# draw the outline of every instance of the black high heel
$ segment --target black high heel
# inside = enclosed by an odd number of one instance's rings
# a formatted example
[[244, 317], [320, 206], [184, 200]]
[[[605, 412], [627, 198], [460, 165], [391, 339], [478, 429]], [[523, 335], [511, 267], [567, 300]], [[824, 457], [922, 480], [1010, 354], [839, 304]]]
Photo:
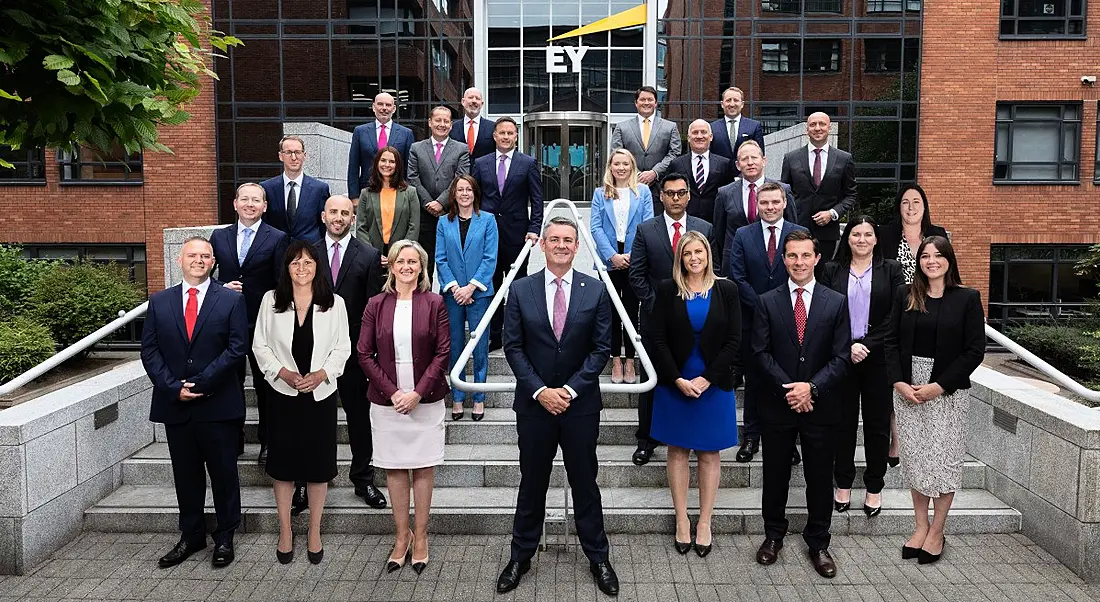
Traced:
[[323, 548], [317, 552], [307, 551], [307, 555], [310, 563], [316, 565], [321, 563], [323, 559], [324, 555], [324, 550]]
[[674, 546], [677, 552], [682, 555], [686, 555], [693, 547], [693, 542], [680, 542], [674, 538]]
[[279, 564], [288, 564], [293, 561], [294, 556], [294, 552], [293, 548], [288, 552], [283, 552], [277, 549], [276, 550], [276, 554]]
[[409, 542], [406, 551], [397, 559], [390, 557], [387, 562], [386, 567], [386, 571], [390, 573], [394, 572], [402, 568], [411, 555], [413, 535], [410, 530], [409, 537]]
[[905, 560], [915, 559], [918, 558], [921, 552], [921, 548], [910, 547], [903, 544], [902, 549], [902, 559]]
[[[705, 557], [711, 552], [713, 541], [713, 534], [711, 538], [712, 539], [711, 544], [703, 545], [698, 542], [698, 538], [696, 537], [694, 545], [694, 549], [697, 555], [701, 558]], [[708, 532], [710, 530], [708, 524]], [[698, 525], [697, 527], [697, 535], [698, 533]]]
[[464, 409], [463, 411], [455, 412], [452, 408], [451, 416], [452, 414], [452, 419], [453, 421], [457, 421], [462, 419], [464, 415]]
[[428, 563], [430, 559], [430, 556], [427, 556], [421, 560], [416, 559], [411, 557], [411, 551], [410, 553], [410, 559], [412, 563], [412, 568], [418, 576], [425, 570]]
[[943, 541], [943, 545], [939, 554], [932, 554], [926, 551], [922, 548], [919, 552], [918, 559], [918, 564], [924, 565], [925, 564], [931, 564], [939, 561], [946, 548], [946, 538], [944, 535]]
[[[836, 500], [834, 491], [834, 508], [837, 513], [845, 513], [850, 509], [851, 505], [851, 490], [850, 488], [846, 490], [849, 491], [849, 501], [845, 502], [841, 502]], [[840, 491], [838, 487], [836, 491]]]
[[880, 515], [882, 509], [881, 506], [877, 507], [872, 507], [864, 503], [863, 508], [864, 513], [870, 518]]

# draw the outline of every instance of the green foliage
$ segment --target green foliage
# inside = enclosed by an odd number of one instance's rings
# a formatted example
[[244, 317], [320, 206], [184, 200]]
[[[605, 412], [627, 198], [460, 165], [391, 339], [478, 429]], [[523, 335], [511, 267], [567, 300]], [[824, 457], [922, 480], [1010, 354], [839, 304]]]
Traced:
[[129, 311], [141, 302], [142, 296], [136, 287], [130, 283], [126, 269], [114, 264], [104, 265], [83, 262], [70, 265], [60, 265], [41, 276], [29, 300], [28, 316], [43, 324], [48, 325], [56, 342], [62, 346], [68, 346], [117, 318], [119, 311]]
[[1100, 388], [1100, 330], [1089, 330], [1071, 326], [1026, 324], [1009, 328], [1006, 334], [1027, 349], [1066, 374], [1080, 381], [1091, 388]]
[[26, 302], [34, 288], [40, 276], [51, 268], [53, 262], [43, 261], [30, 261], [24, 258], [22, 251], [17, 247], [0, 245], [0, 320], [19, 315], [24, 311]]
[[200, 94], [202, 76], [217, 77], [209, 66], [217, 52], [241, 44], [240, 40], [211, 29], [209, 19], [201, 0], [3, 0], [0, 4], [0, 144], [14, 148], [67, 147], [74, 143], [107, 153], [116, 139], [130, 154], [146, 148], [170, 152], [157, 138], [157, 124], [176, 125], [190, 118], [183, 106]]
[[1100, 244], [1096, 244], [1089, 247], [1086, 255], [1075, 264], [1075, 272], [1079, 275], [1089, 277], [1095, 279], [1100, 279]]
[[0, 383], [7, 382], [50, 357], [55, 351], [55, 345], [48, 328], [25, 318], [17, 318], [9, 322], [0, 322]]

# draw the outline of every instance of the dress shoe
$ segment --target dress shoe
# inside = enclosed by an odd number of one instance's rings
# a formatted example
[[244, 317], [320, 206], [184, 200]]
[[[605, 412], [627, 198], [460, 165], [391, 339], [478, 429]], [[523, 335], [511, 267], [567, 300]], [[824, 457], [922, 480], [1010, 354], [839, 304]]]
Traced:
[[637, 383], [637, 374], [635, 368], [635, 363], [633, 359], [628, 359], [624, 364], [623, 382], [630, 384]]
[[904, 545], [902, 547], [902, 554], [901, 556], [903, 560], [918, 559], [921, 552], [921, 548], [917, 547], [911, 547]]
[[[848, 491], [849, 499], [848, 501], [840, 501], [836, 499], [836, 495], [834, 492], [834, 508], [837, 513], [844, 513], [849, 510], [851, 505], [850, 501], [851, 489], [843, 489]], [[838, 492], [840, 489], [838, 487]]]
[[427, 557], [422, 560], [413, 560], [411, 566], [414, 571], [419, 575], [425, 570], [430, 558], [431, 557]]
[[796, 446], [793, 451], [792, 456], [791, 465], [796, 466], [800, 464], [802, 459], [799, 451]]
[[471, 414], [471, 417], [473, 421], [478, 422], [484, 419], [484, 415], [485, 417], [484, 411], [480, 412], [473, 411]]
[[746, 439], [739, 449], [735, 458], [738, 463], [747, 463], [751, 461], [756, 453], [759, 451], [759, 439], [749, 438], [751, 439]]
[[783, 545], [782, 540], [778, 540], [766, 538], [759, 548], [756, 555], [756, 559], [759, 564], [766, 565], [774, 564], [777, 560], [777, 556]]
[[168, 568], [180, 564], [193, 554], [204, 549], [206, 545], [205, 541], [193, 544], [181, 539], [168, 553], [159, 559], [158, 564], [160, 568]]
[[323, 559], [324, 555], [324, 550], [322, 547], [319, 551], [315, 552], [307, 550], [307, 556], [310, 563], [316, 565], [321, 563]]
[[946, 538], [944, 535], [943, 544], [941, 548], [941, 552], [937, 554], [933, 554], [928, 552], [923, 549], [920, 550], [918, 556], [918, 564], [924, 565], [925, 564], [931, 564], [939, 561], [946, 547]]
[[304, 511], [308, 510], [308, 499], [307, 490], [305, 485], [297, 485], [292, 498], [291, 513], [292, 516], [296, 516], [300, 514]]
[[294, 550], [292, 549], [288, 552], [283, 552], [277, 549], [276, 550], [276, 554], [279, 564], [288, 564], [293, 561], [294, 555]]
[[[452, 412], [451, 413], [453, 421], [457, 421], [462, 419], [464, 415], [464, 410], [461, 404], [455, 403], [452, 408]], [[456, 412], [456, 407], [458, 408]]]
[[211, 562], [214, 568], [222, 568], [227, 566], [232, 563], [235, 557], [233, 544], [231, 540], [216, 545], [213, 551]]
[[612, 384], [617, 384], [622, 383], [624, 377], [621, 359], [615, 358], [612, 363], [612, 370], [610, 378]]
[[523, 561], [509, 561], [498, 578], [496, 586], [498, 593], [506, 593], [516, 588], [519, 584], [522, 576], [530, 570], [530, 560]]
[[638, 466], [642, 466], [648, 463], [652, 457], [654, 450], [650, 448], [640, 445], [632, 455], [632, 463]]
[[363, 498], [370, 507], [377, 509], [382, 509], [386, 507], [387, 501], [383, 493], [373, 484], [368, 484], [361, 488], [356, 488], [355, 493], [358, 496]]
[[[880, 514], [882, 509], [882, 503], [881, 494], [867, 493], [865, 499], [863, 506], [863, 511], [869, 518], [874, 517]], [[878, 506], [873, 506], [868, 503], [870, 496], [878, 496]]]
[[681, 542], [674, 537], [674, 546], [677, 552], [682, 555], [686, 555], [693, 547], [693, 542]]
[[267, 458], [268, 456], [268, 452], [266, 444], [261, 443], [260, 450], [257, 457], [257, 464], [261, 466], [266, 465]]
[[816, 551], [810, 550], [809, 553], [810, 560], [818, 574], [827, 578], [832, 578], [836, 576], [836, 564], [827, 550], [818, 550]]
[[887, 456], [887, 464], [892, 468], [896, 468], [900, 463], [900, 457], [894, 456]]
[[611, 596], [617, 596], [619, 589], [619, 582], [616, 574], [609, 562], [605, 561], [600, 563], [591, 563], [590, 570], [594, 577], [598, 588], [605, 594]]
[[396, 571], [403, 567], [406, 561], [410, 557], [412, 547], [413, 535], [411, 531], [409, 533], [409, 541], [406, 550], [398, 557], [391, 556], [388, 560], [386, 566], [386, 570], [391, 573]]
[[711, 552], [712, 548], [712, 544], [704, 545], [699, 544], [697, 540], [694, 545], [694, 549], [696, 553], [700, 558], [704, 558]]

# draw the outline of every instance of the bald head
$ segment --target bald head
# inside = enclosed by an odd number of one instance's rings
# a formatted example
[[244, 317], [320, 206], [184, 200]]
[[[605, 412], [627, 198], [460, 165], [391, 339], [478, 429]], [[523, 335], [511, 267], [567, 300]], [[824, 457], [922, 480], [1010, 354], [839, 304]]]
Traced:
[[321, 217], [329, 236], [335, 240], [340, 240], [347, 234], [355, 220], [355, 207], [350, 198], [344, 195], [333, 195], [328, 198]]
[[712, 134], [710, 124], [706, 121], [702, 119], [696, 119], [689, 124], [687, 135], [688, 141], [692, 151], [697, 154], [702, 154], [708, 151], [712, 138]]
[[831, 121], [829, 116], [823, 112], [813, 112], [807, 119], [807, 134], [812, 145], [818, 148], [825, 146], [828, 142], [830, 131]]
[[466, 116], [472, 118], [477, 117], [480, 113], [483, 103], [483, 96], [480, 90], [475, 87], [469, 87], [464, 93], [461, 102]]
[[372, 107], [377, 120], [384, 124], [388, 123], [394, 114], [396, 107], [395, 100], [393, 96], [385, 92], [380, 92], [375, 98]]

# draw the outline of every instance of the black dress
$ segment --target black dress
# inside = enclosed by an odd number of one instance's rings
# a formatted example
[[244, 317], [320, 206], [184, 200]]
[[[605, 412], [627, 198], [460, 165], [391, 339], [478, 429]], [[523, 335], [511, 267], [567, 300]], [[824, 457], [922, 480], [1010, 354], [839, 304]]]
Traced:
[[[272, 403], [269, 407], [267, 474], [277, 480], [284, 481], [329, 482], [337, 476], [336, 434], [337, 420], [336, 392], [324, 400], [316, 401], [312, 392], [288, 396], [272, 390]], [[296, 314], [291, 348], [298, 374], [309, 374], [314, 344], [312, 324], [313, 309], [311, 305], [302, 324], [298, 324]]]

